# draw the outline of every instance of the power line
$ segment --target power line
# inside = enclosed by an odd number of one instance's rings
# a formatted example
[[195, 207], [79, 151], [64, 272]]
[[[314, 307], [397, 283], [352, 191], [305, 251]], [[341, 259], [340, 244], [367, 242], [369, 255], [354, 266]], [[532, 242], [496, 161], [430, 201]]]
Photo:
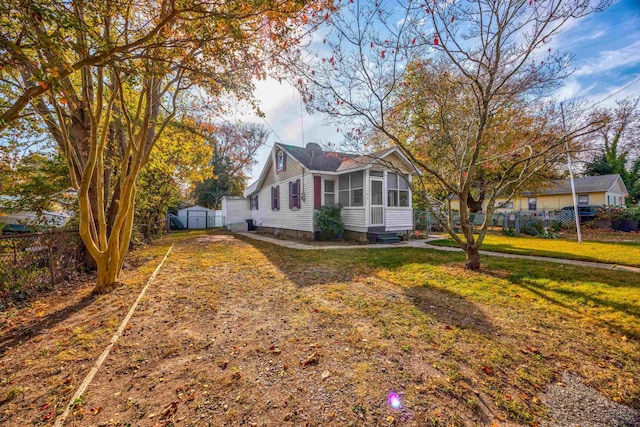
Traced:
[[263, 115], [262, 118], [263, 122], [264, 121], [267, 126], [272, 132], [276, 138], [280, 143], [284, 144], [283, 140], [282, 140], [276, 132], [267, 121], [265, 117]]
[[621, 92], [631, 86], [640, 81], [640, 77], [639, 77], [634, 80], [616, 91], [609, 95], [599, 101], [596, 102], [584, 110], [582, 111], [585, 112], [591, 109], [597, 105], [607, 100]]
[[304, 132], [303, 113], [303, 104], [302, 97], [300, 94], [300, 117], [301, 131], [302, 141], [303, 147], [305, 144]]

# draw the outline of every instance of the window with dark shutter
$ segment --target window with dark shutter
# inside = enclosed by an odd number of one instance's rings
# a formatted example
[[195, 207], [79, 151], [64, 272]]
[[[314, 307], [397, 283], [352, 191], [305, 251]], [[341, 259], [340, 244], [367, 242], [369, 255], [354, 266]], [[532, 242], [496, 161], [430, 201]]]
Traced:
[[289, 199], [288, 197], [289, 203], [289, 209], [292, 209], [294, 205], [294, 203], [293, 201], [295, 188], [294, 187], [294, 182], [290, 182], [288, 183], [289, 189]]
[[279, 202], [279, 186], [277, 186], [271, 188], [271, 209], [274, 210], [279, 210], [280, 207]]
[[289, 208], [292, 209], [296, 208], [300, 208], [300, 179], [293, 181], [289, 182]]

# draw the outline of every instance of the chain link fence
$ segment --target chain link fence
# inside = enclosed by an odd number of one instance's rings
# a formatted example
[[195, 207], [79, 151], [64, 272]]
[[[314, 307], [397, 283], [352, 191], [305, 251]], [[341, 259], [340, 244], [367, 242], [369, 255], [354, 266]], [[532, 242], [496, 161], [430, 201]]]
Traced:
[[[529, 211], [518, 211], [494, 213], [489, 220], [488, 229], [492, 231], [511, 230], [518, 232], [531, 225], [535, 225], [544, 228], [553, 228], [558, 229], [575, 227], [575, 217], [572, 210], [557, 210], [555, 211], [541, 211], [537, 212]], [[437, 221], [429, 211], [416, 209], [414, 212], [414, 225], [416, 230], [423, 231], [427, 230], [430, 232], [442, 230]], [[482, 213], [474, 213], [469, 216], [473, 228], [480, 228], [485, 221], [486, 215]], [[460, 218], [458, 212], [451, 212], [449, 215], [454, 231], [460, 232]], [[445, 221], [447, 221], [447, 214], [444, 212], [440, 212]]]
[[19, 235], [0, 235], [0, 310], [4, 309], [10, 302], [20, 302], [39, 291], [45, 289], [66, 280], [84, 269], [86, 257], [83, 243], [77, 231], [70, 231], [56, 230], [47, 232]]

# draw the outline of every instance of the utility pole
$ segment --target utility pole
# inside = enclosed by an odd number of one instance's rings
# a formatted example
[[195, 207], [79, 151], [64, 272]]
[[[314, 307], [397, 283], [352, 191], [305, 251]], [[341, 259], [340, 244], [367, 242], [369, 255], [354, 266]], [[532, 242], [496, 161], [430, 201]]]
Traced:
[[[580, 221], [580, 217], [578, 209], [578, 202], [575, 187], [574, 179], [573, 175], [572, 168], [571, 156], [569, 150], [568, 141], [565, 137], [565, 149], [567, 154], [569, 174], [570, 174], [570, 180], [573, 200], [575, 220], [576, 224], [578, 243], [582, 245], [582, 238]], [[561, 102], [560, 104], [562, 116], [563, 127], [563, 131], [566, 135], [565, 115], [564, 114], [563, 104]]]

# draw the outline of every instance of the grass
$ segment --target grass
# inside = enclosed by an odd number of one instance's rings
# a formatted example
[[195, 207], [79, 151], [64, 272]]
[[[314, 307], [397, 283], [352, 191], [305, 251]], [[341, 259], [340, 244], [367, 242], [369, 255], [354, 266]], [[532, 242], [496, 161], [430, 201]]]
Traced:
[[[122, 316], [171, 242], [175, 248], [133, 317], [132, 322], [73, 415], [78, 425], [101, 425], [114, 418], [123, 425], [158, 419], [171, 402], [179, 401], [178, 414], [181, 425], [224, 424], [291, 425], [493, 425], [508, 420], [511, 424], [532, 425], [545, 419], [545, 408], [539, 398], [548, 385], [557, 381], [564, 370], [575, 372], [609, 398], [640, 409], [640, 288], [637, 274], [522, 260], [484, 257], [482, 273], [464, 271], [464, 255], [413, 248], [299, 251], [217, 232], [209, 235], [182, 233], [163, 239], [142, 252], [152, 260], [126, 273], [126, 285], [83, 308], [72, 318], [8, 350], [0, 367], [0, 392], [0, 424], [23, 425], [42, 421], [51, 409], [66, 403], [117, 326], [111, 306]], [[390, 390], [402, 396], [403, 408], [394, 412], [386, 402]]]
[[[531, 237], [512, 237], [488, 233], [482, 245], [483, 250], [507, 253], [544, 256], [549, 257], [599, 262], [640, 267], [640, 242], [585, 242], [581, 243], [560, 239], [546, 239]], [[431, 244], [441, 246], [458, 246], [452, 239], [443, 239], [429, 242]]]

